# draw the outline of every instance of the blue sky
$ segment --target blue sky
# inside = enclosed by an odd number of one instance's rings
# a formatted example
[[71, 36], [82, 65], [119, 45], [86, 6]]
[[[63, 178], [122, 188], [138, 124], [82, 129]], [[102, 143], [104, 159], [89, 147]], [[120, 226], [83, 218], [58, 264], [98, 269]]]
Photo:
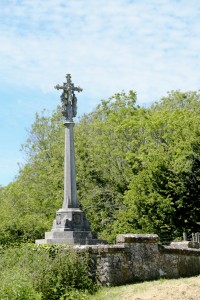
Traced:
[[200, 86], [200, 1], [194, 0], [78, 0], [0, 0], [0, 105], [1, 109], [0, 118], [0, 184], [5, 185], [12, 181], [18, 172], [18, 163], [23, 163], [23, 154], [18, 150], [27, 137], [27, 132], [34, 120], [35, 112], [41, 112], [44, 108], [51, 111], [56, 107], [60, 100], [60, 93], [53, 88], [55, 84], [64, 82], [66, 73], [71, 73], [73, 82], [82, 87], [84, 91], [78, 95], [78, 115], [89, 112], [103, 99], [123, 90], [128, 91], [132, 89], [137, 92], [139, 104], [147, 105], [164, 96], [171, 90], [198, 90]]

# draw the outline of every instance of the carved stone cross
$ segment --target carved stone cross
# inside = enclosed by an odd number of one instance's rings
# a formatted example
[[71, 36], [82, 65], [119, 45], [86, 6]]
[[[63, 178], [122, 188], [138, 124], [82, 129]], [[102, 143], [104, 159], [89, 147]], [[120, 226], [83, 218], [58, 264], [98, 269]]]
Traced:
[[71, 122], [73, 121], [73, 117], [75, 117], [77, 113], [77, 99], [74, 92], [76, 91], [81, 92], [82, 90], [82, 88], [78, 87], [74, 87], [74, 85], [71, 80], [71, 76], [72, 75], [68, 74], [66, 76], [66, 83], [62, 83], [64, 84], [62, 85], [57, 84], [54, 88], [58, 90], [62, 88], [63, 92], [60, 98], [61, 98], [62, 108], [62, 113], [66, 120]]
[[52, 230], [45, 233], [45, 239], [35, 241], [39, 244], [90, 244], [88, 245], [107, 243], [106, 241], [96, 239], [91, 232], [90, 226], [85, 214], [80, 207], [77, 195], [76, 180], [75, 155], [74, 146], [74, 135], [73, 131], [74, 125], [73, 118], [76, 114], [76, 102], [75, 91], [81, 92], [83, 90], [79, 87], [74, 87], [74, 85], [71, 81], [71, 75], [66, 75], [67, 82], [62, 85], [56, 85], [55, 88], [62, 91], [61, 99], [62, 103], [62, 112], [66, 119], [64, 123], [65, 133], [65, 149], [64, 172], [64, 198], [62, 208], [57, 211], [55, 221], [54, 219]]

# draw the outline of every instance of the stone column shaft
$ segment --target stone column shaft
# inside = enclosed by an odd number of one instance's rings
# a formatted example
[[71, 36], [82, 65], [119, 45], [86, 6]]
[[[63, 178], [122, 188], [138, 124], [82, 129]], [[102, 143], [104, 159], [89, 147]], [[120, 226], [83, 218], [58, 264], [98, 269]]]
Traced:
[[67, 210], [65, 209], [72, 208], [78, 208], [79, 206], [77, 197], [76, 182], [75, 158], [74, 149], [74, 136], [73, 131], [74, 123], [69, 121], [64, 122], [65, 130], [65, 152], [64, 173], [64, 199], [62, 209]]

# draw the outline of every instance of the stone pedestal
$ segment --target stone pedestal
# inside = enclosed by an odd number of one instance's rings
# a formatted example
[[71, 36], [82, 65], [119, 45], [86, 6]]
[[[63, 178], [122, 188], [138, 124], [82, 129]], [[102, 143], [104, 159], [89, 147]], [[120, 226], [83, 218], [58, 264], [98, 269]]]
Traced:
[[38, 244], [78, 244], [83, 245], [88, 244], [92, 245], [99, 244], [106, 244], [106, 241], [97, 239], [97, 235], [91, 232], [90, 229], [89, 223], [85, 215], [80, 208], [69, 208], [65, 210], [63, 209], [58, 210], [56, 214], [56, 218], [53, 223], [52, 231], [45, 233], [45, 239], [36, 240], [35, 243]]

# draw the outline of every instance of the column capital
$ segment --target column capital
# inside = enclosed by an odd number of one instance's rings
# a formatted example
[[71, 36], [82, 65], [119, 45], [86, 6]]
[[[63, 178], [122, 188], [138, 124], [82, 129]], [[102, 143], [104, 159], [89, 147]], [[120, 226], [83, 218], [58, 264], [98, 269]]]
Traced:
[[72, 121], [64, 121], [63, 125], [66, 127], [66, 126], [71, 124], [74, 125], [76, 124]]

